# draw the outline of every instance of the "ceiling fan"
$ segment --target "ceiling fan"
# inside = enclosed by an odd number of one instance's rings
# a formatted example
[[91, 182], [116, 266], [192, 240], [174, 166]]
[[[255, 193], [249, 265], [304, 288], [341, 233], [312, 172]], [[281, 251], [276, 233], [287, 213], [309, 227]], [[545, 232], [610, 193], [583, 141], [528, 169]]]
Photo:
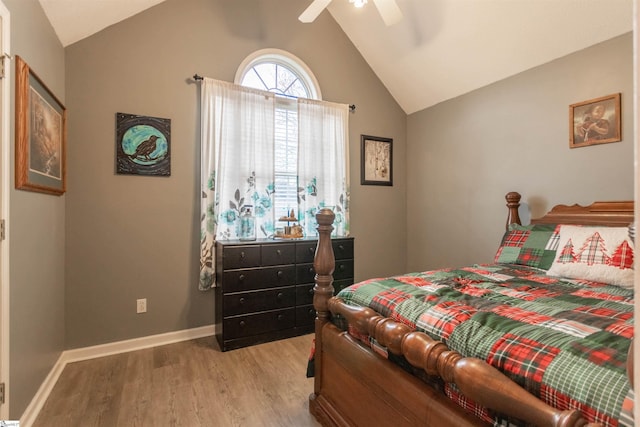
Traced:
[[[374, 3], [383, 20], [387, 26], [395, 24], [402, 18], [402, 14], [395, 0], [373, 0]], [[320, 13], [330, 4], [332, 0], [314, 0], [299, 17], [299, 21], [306, 23], [313, 22]], [[367, 3], [366, 0], [350, 0], [350, 2], [355, 3], [358, 8]]]

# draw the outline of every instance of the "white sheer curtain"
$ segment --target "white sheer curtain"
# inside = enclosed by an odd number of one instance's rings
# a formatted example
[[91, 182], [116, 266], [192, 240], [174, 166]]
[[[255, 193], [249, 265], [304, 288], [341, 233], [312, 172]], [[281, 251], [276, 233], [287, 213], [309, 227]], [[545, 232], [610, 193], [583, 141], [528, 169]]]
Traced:
[[334, 223], [334, 236], [349, 236], [349, 188], [348, 128], [349, 105], [304, 99], [298, 99], [299, 136], [298, 160], [299, 210], [302, 214], [300, 220], [306, 236], [317, 236], [315, 213], [321, 208], [326, 207], [332, 208], [336, 216]]
[[272, 208], [274, 187], [274, 126], [275, 96], [271, 93], [248, 88], [217, 80], [205, 78], [201, 84], [201, 241], [199, 289], [206, 290], [215, 286], [215, 240], [220, 239], [236, 239], [241, 209], [247, 205], [252, 205], [256, 218], [257, 238], [266, 237], [274, 233], [275, 220]]

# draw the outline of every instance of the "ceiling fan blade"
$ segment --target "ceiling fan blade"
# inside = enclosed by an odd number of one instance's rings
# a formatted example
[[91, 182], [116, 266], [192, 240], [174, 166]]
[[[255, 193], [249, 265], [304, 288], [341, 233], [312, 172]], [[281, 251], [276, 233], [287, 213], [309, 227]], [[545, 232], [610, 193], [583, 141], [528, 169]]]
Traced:
[[329, 4], [333, 0], [314, 0], [307, 8], [299, 17], [299, 20], [304, 23], [309, 23], [314, 21], [317, 17]]
[[392, 25], [398, 22], [402, 19], [402, 13], [399, 8], [395, 0], [373, 0], [373, 1], [381, 16], [385, 24], [388, 26]]

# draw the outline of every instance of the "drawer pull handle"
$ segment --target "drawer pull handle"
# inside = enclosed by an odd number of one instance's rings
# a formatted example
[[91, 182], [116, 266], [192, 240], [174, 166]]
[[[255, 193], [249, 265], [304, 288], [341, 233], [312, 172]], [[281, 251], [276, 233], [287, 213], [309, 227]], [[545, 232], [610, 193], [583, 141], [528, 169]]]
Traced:
[[280, 256], [282, 255], [282, 253], [280, 249], [279, 248], [276, 252], [277, 255]]
[[239, 300], [239, 304], [243, 305], [245, 303], [245, 299], [244, 298], [240, 298]]
[[245, 321], [244, 322], [243, 320], [239, 322], [239, 326], [241, 327], [245, 327], [246, 324]]
[[314, 271], [313, 267], [310, 267], [309, 269], [309, 273], [314, 273]]
[[277, 273], [277, 277], [280, 278], [282, 278], [284, 275], [283, 271], [279, 270]]
[[314, 253], [315, 251], [315, 247], [309, 247], [309, 251], [310, 253]]
[[246, 256], [244, 251], [243, 250], [240, 254], [240, 258], [242, 259], [246, 258], [244, 257]]
[[346, 269], [346, 266], [344, 265], [340, 265], [339, 268], [342, 272], [343, 271]]
[[314, 294], [314, 289], [312, 286], [309, 290], [309, 294], [313, 294], [312, 295]]
[[277, 316], [277, 320], [280, 321], [284, 320], [285, 316], [281, 314], [280, 314]]
[[339, 245], [338, 248], [340, 251], [344, 251], [344, 247], [343, 245]]
[[311, 315], [315, 315], [315, 310], [313, 309], [309, 309], [309, 314]]
[[284, 293], [280, 292], [277, 295], [277, 299], [280, 300], [282, 299], [284, 295], [282, 294]]
[[238, 278], [239, 281], [241, 282], [245, 280], [245, 275], [243, 274], [241, 274]]

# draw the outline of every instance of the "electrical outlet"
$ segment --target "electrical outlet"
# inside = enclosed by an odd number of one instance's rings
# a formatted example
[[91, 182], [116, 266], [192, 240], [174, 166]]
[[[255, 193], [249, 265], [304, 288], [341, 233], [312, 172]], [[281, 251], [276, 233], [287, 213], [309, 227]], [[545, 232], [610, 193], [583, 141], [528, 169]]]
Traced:
[[147, 311], [147, 299], [145, 298], [141, 299], [137, 299], [137, 314], [144, 313]]

